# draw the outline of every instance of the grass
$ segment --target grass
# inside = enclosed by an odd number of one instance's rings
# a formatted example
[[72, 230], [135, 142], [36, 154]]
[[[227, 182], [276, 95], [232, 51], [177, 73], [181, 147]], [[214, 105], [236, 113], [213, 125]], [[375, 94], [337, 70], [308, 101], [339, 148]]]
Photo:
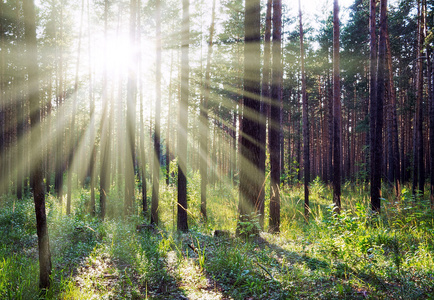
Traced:
[[[275, 236], [262, 231], [259, 238], [242, 240], [233, 236], [213, 237], [215, 228], [235, 232], [238, 191], [227, 185], [210, 187], [208, 195], [208, 222], [204, 223], [199, 216], [200, 196], [198, 192], [200, 180], [197, 174], [192, 174], [189, 183], [189, 223], [191, 230], [184, 234], [176, 234], [173, 207], [176, 197], [176, 188], [162, 185], [160, 210], [161, 224], [159, 228], [145, 227], [138, 232], [135, 227], [145, 221], [137, 215], [125, 220], [114, 213], [123, 209], [118, 194], [114, 189], [109, 198], [109, 217], [104, 223], [88, 215], [85, 209], [90, 197], [88, 189], [77, 191], [73, 196], [75, 209], [72, 215], [64, 216], [64, 208], [58, 200], [49, 195], [47, 206], [53, 266], [52, 288], [42, 297], [48, 299], [429, 299], [434, 298], [434, 219], [427, 195], [414, 198], [405, 186], [399, 199], [395, 199], [391, 189], [383, 186], [382, 212], [380, 216], [369, 213], [369, 187], [349, 183], [344, 185], [342, 196], [343, 209], [340, 215], [335, 214], [331, 205], [331, 188], [318, 180], [313, 181], [310, 187], [311, 216], [308, 224], [303, 217], [303, 186], [282, 189], [282, 218], [281, 233]], [[33, 203], [30, 199], [18, 201], [8, 196], [0, 200], [0, 299], [39, 299], [38, 279], [37, 243]]]

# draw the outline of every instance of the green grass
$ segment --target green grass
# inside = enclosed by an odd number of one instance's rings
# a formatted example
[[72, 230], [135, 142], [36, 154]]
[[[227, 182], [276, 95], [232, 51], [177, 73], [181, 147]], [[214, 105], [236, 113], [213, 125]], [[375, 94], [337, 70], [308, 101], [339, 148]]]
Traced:
[[[262, 231], [259, 238], [247, 240], [233, 236], [213, 237], [212, 232], [217, 228], [235, 233], [238, 191], [227, 184], [208, 188], [208, 223], [199, 217], [200, 197], [200, 177], [195, 173], [189, 177], [189, 233], [177, 234], [175, 230], [176, 216], [172, 206], [176, 200], [176, 187], [161, 185], [160, 228], [146, 228], [138, 232], [136, 226], [145, 222], [138, 214], [124, 221], [116, 212], [122, 211], [122, 196], [114, 190], [110, 195], [108, 206], [109, 218], [103, 222], [91, 217], [86, 210], [90, 195], [88, 190], [76, 191], [73, 196], [75, 209], [70, 216], [64, 216], [64, 206], [52, 196], [47, 197], [47, 207], [53, 266], [52, 287], [43, 297], [47, 299], [178, 299], [182, 296], [194, 299], [434, 299], [434, 215], [426, 195], [414, 198], [407, 187], [403, 187], [400, 199], [396, 199], [391, 189], [383, 186], [382, 215], [372, 215], [369, 210], [369, 187], [347, 183], [343, 186], [342, 199], [343, 209], [340, 215], [335, 214], [331, 205], [331, 188], [317, 179], [310, 186], [311, 213], [309, 223], [303, 217], [303, 186], [282, 189], [282, 216], [281, 233], [275, 236]], [[39, 299], [38, 281], [37, 242], [33, 203], [30, 198], [19, 201], [7, 196], [0, 201], [0, 299]]]

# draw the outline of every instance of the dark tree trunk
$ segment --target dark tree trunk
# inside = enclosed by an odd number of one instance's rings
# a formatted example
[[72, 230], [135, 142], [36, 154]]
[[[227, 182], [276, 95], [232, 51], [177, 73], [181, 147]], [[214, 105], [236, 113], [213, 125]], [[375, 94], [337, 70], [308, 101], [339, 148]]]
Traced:
[[375, 110], [375, 115], [376, 119], [374, 121], [375, 127], [373, 132], [370, 133], [373, 135], [373, 150], [371, 153], [375, 155], [371, 159], [371, 164], [374, 163], [371, 167], [372, 174], [371, 191], [371, 206], [373, 211], [380, 212], [381, 204], [381, 182], [383, 166], [383, 139], [382, 135], [383, 123], [383, 105], [385, 97], [386, 57], [386, 39], [387, 7], [387, 0], [380, 0], [380, 30], [378, 58], [377, 71], [376, 100], [371, 104]]
[[302, 94], [302, 116], [303, 148], [303, 156], [304, 184], [304, 211], [305, 219], [308, 220], [309, 216], [309, 192], [310, 170], [310, 160], [309, 137], [309, 131], [308, 108], [308, 102], [306, 88], [306, 78], [304, 62], [304, 42], [303, 38], [304, 34], [302, 24], [302, 19], [301, 4], [300, 0], [299, 1], [299, 10], [300, 32], [300, 50], [301, 72]]
[[259, 213], [258, 200], [260, 193], [261, 183], [258, 175], [261, 171], [259, 165], [260, 147], [257, 135], [260, 129], [259, 123], [260, 107], [260, 0], [245, 0], [245, 19], [244, 23], [245, 33], [244, 60], [244, 77], [243, 114], [241, 136], [240, 179], [240, 185], [239, 204], [238, 208], [239, 218], [237, 228], [237, 235], [249, 236], [258, 234], [258, 228], [249, 226], [254, 222]]
[[430, 165], [430, 169], [429, 173], [430, 179], [430, 192], [431, 206], [434, 207], [434, 82], [433, 69], [434, 59], [432, 62], [431, 59], [432, 47], [428, 45], [427, 49], [428, 69], [428, 76], [429, 86], [428, 90], [429, 96], [429, 138], [430, 160], [429, 158]]
[[393, 73], [392, 58], [390, 44], [390, 38], [389, 38], [387, 22], [386, 23], [386, 54], [387, 58], [388, 80], [388, 94], [390, 98], [390, 104], [389, 102], [390, 110], [389, 109], [390, 117], [390, 121], [389, 125], [390, 129], [390, 157], [389, 161], [390, 175], [391, 180], [395, 182], [395, 191], [397, 196], [399, 196], [400, 190], [400, 173], [399, 169], [400, 163], [399, 147], [398, 128], [397, 118], [396, 99], [396, 93], [393, 80]]
[[[28, 79], [30, 109], [31, 133], [31, 142], [32, 146], [38, 148], [42, 140], [41, 136], [40, 121], [40, 104], [38, 68], [38, 63], [36, 31], [36, 20], [35, 7], [32, 0], [24, 0], [23, 5], [23, 12], [25, 21], [26, 59]], [[32, 171], [32, 186], [35, 208], [36, 217], [39, 255], [39, 287], [42, 289], [48, 289], [50, 285], [51, 265], [51, 256], [45, 206], [45, 196], [43, 187], [42, 166], [42, 153], [38, 153], [34, 157], [34, 167]]]
[[338, 213], [340, 212], [341, 208], [341, 148], [341, 112], [340, 89], [340, 70], [339, 39], [340, 34], [339, 13], [339, 7], [338, 0], [334, 0], [333, 27], [333, 202]]
[[370, 5], [370, 77], [370, 121], [370, 166], [371, 188], [370, 192], [371, 198], [371, 207], [373, 211], [380, 211], [381, 183], [381, 177], [377, 177], [381, 174], [382, 165], [377, 165], [378, 160], [377, 156], [378, 152], [377, 149], [379, 146], [379, 140], [377, 128], [379, 124], [377, 124], [378, 118], [378, 107], [379, 109], [377, 94], [377, 77], [376, 73], [377, 57], [376, 36], [375, 32], [376, 24], [376, 0], [371, 0]]
[[188, 231], [187, 208], [187, 164], [188, 124], [188, 109], [189, 87], [189, 54], [190, 32], [189, 0], [182, 0], [182, 15], [181, 38], [181, 95], [179, 105], [178, 120], [179, 124], [178, 131], [178, 139], [177, 143], [178, 147], [178, 204], [177, 225], [177, 229], [183, 232]]
[[151, 224], [158, 224], [158, 206], [159, 198], [160, 166], [161, 162], [160, 159], [161, 155], [160, 140], [161, 130], [160, 126], [161, 108], [161, 61], [162, 57], [161, 38], [161, 1], [157, 0], [156, 3], [156, 93], [155, 116], [154, 148], [153, 165], [153, 180], [152, 191], [151, 220]]
[[280, 126], [282, 91], [282, 73], [281, 50], [281, 32], [282, 26], [281, 17], [282, 5], [281, 0], [273, 0], [273, 32], [272, 53], [273, 55], [271, 96], [270, 103], [270, 128], [269, 137], [271, 178], [270, 195], [270, 210], [269, 231], [273, 233], [280, 231], [280, 162]]

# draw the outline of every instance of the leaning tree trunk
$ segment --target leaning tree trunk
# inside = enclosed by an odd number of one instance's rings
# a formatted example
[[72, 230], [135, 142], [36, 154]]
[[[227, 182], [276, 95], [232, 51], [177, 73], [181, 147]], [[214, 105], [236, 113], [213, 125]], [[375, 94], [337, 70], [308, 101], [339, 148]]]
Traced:
[[[25, 21], [26, 60], [28, 74], [29, 104], [30, 102], [31, 142], [33, 148], [38, 149], [42, 140], [41, 136], [40, 121], [40, 104], [38, 67], [38, 63], [36, 31], [36, 19], [35, 8], [33, 0], [23, 0], [23, 12]], [[45, 197], [43, 185], [42, 166], [42, 153], [34, 153], [33, 160], [32, 181], [32, 187], [34, 200], [37, 225], [37, 229], [39, 256], [39, 286], [42, 290], [50, 287], [51, 265], [51, 257], [45, 205]]]

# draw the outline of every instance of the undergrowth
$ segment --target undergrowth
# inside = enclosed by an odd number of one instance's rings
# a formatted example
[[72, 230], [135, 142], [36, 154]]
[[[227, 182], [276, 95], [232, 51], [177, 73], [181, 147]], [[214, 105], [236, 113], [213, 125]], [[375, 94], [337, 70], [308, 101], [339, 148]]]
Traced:
[[[190, 174], [189, 189], [189, 233], [181, 234], [176, 233], [176, 212], [173, 208], [176, 200], [176, 187], [162, 185], [160, 203], [160, 227], [136, 226], [147, 223], [138, 211], [135, 216], [125, 219], [114, 212], [123, 211], [118, 191], [113, 191], [109, 196], [109, 217], [103, 222], [89, 214], [86, 208], [91, 194], [85, 189], [76, 192], [73, 196], [75, 211], [67, 217], [61, 202], [51, 195], [47, 199], [47, 207], [53, 268], [51, 289], [45, 294], [40, 296], [38, 289], [37, 239], [33, 203], [31, 199], [17, 200], [10, 197], [0, 199], [0, 299], [157, 299], [426, 299], [434, 298], [434, 218], [427, 195], [412, 196], [407, 187], [403, 187], [398, 199], [390, 187], [383, 186], [382, 214], [372, 214], [369, 208], [369, 187], [348, 183], [343, 186], [341, 213], [337, 215], [331, 202], [332, 189], [316, 178], [310, 185], [310, 219], [306, 223], [303, 210], [303, 186], [282, 187], [281, 233], [272, 235], [262, 231], [259, 237], [244, 239], [235, 238], [238, 191], [229, 184], [210, 186], [208, 193], [208, 222], [199, 217], [200, 198], [198, 174]], [[229, 233], [220, 237], [212, 236], [216, 228]]]

